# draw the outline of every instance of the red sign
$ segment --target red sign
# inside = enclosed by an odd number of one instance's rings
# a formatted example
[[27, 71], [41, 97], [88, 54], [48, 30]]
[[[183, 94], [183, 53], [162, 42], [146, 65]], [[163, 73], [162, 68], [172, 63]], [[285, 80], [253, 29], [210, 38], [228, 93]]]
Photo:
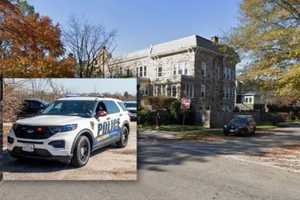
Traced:
[[187, 98], [183, 97], [181, 100], [181, 109], [186, 110], [190, 108], [191, 100]]

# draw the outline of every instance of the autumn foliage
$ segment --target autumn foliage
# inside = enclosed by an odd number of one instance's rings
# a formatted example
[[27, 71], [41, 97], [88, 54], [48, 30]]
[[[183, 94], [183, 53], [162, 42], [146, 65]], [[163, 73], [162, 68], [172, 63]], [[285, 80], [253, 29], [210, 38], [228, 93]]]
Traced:
[[247, 56], [247, 63], [242, 78], [245, 80], [255, 81], [264, 91], [273, 91], [277, 95], [284, 97], [292, 97], [299, 100], [300, 98], [300, 0], [242, 0], [240, 8], [241, 14], [239, 26], [235, 28], [230, 36], [230, 43], [240, 52]]
[[61, 33], [59, 25], [54, 25], [49, 17], [43, 17], [34, 12], [22, 12], [17, 5], [7, 0], [0, 0], [0, 65], [3, 76], [8, 77], [73, 77], [75, 73], [75, 60], [71, 57], [63, 58], [65, 52], [62, 43], [60, 39]]

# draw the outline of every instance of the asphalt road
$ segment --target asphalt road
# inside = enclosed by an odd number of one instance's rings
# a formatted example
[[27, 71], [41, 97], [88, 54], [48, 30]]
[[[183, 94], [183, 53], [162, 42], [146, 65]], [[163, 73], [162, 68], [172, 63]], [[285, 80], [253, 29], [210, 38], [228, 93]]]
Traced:
[[291, 172], [287, 170], [274, 167], [267, 167], [263, 165], [234, 159], [230, 157], [250, 151], [258, 151], [265, 145], [279, 145], [283, 143], [288, 143], [293, 141], [299, 143], [300, 128], [287, 128], [277, 132], [273, 135], [263, 135], [253, 138], [239, 138], [231, 137], [223, 141], [205, 142], [166, 140], [151, 136], [151, 134], [141, 134], [139, 141], [138, 155], [139, 165], [139, 174], [137, 182], [110, 182], [104, 181], [90, 182], [3, 182], [0, 186], [0, 195], [2, 200], [11, 199], [20, 199], [24, 200], [29, 199], [33, 200], [38, 199], [68, 199], [72, 200], [81, 199], [91, 199], [116, 200], [121, 199], [136, 200], [152, 200], [172, 199], [176, 200], [221, 199], [236, 200], [245, 199], [300, 200], [300, 173]]
[[9, 156], [7, 152], [1, 155], [2, 159], [0, 166], [0, 171], [2, 168], [3, 174], [3, 179], [6, 180], [137, 180], [137, 142], [136, 135], [137, 137], [136, 123], [130, 123], [130, 135], [128, 145], [124, 148], [120, 148], [108, 147], [94, 151], [87, 165], [81, 168], [72, 168], [72, 167], [58, 162], [42, 161], [17, 161]]

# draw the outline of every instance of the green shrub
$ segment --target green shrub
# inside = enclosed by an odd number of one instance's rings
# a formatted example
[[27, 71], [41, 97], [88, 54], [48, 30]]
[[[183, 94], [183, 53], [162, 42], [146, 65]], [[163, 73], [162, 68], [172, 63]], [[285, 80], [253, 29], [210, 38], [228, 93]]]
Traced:
[[155, 116], [153, 112], [144, 110], [139, 110], [138, 113], [138, 122], [139, 124], [148, 125], [153, 125], [155, 122], [155, 118], [154, 118]]
[[174, 122], [179, 123], [181, 120], [181, 104], [179, 100], [175, 100], [177, 101], [173, 101], [170, 106], [170, 114], [171, 116], [174, 120]]
[[[176, 100], [173, 100], [169, 106], [159, 110], [151, 110], [153, 111], [142, 109], [138, 111], [139, 123], [139, 124], [148, 125], [154, 125], [156, 124], [156, 120], [157, 112], [159, 112], [160, 119], [159, 120], [160, 125], [177, 124], [182, 124], [183, 117], [183, 113], [181, 109], [181, 105], [180, 101]], [[194, 114], [190, 108], [189, 110], [185, 111], [185, 124], [187, 124], [192, 125], [194, 120]]]
[[144, 96], [142, 100], [144, 105], [151, 105], [152, 109], [155, 110], [159, 110], [168, 109], [171, 103], [176, 100], [175, 98], [160, 96], [146, 96], [145, 98]]

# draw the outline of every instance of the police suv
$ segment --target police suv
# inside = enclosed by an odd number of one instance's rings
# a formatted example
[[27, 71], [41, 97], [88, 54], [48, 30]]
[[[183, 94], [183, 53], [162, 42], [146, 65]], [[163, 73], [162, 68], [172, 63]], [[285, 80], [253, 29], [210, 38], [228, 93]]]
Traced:
[[55, 160], [71, 164], [76, 167], [84, 166], [88, 162], [91, 152], [99, 148], [113, 144], [115, 144], [119, 147], [126, 147], [129, 135], [129, 114], [122, 101], [110, 98], [86, 97], [68, 97], [56, 100], [51, 104], [39, 115], [34, 117], [18, 120], [13, 126], [8, 136], [8, 150], [11, 156], [17, 158], [33, 158]]

